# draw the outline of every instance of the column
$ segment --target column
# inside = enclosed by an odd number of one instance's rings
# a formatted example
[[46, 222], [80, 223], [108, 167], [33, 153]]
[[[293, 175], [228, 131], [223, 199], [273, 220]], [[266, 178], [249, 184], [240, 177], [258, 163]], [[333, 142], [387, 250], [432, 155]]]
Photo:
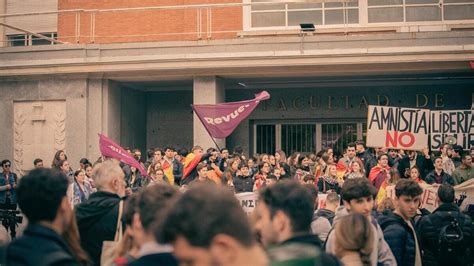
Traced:
[[[193, 104], [215, 104], [225, 102], [225, 90], [223, 82], [219, 77], [213, 76], [201, 76], [197, 77], [194, 77], [193, 84]], [[197, 116], [194, 113], [193, 118], [193, 141], [194, 145], [200, 145], [205, 150], [210, 147], [214, 147], [216, 146], [206, 130]], [[225, 139], [215, 139], [220, 148], [225, 147]]]
[[[6, 34], [6, 27], [2, 26], [0, 26], [0, 47], [4, 47], [8, 46]], [[5, 14], [6, 12], [6, 1], [8, 0], [0, 0], [0, 14]], [[5, 23], [6, 19], [4, 18], [0, 18], [0, 22], [1, 22]]]

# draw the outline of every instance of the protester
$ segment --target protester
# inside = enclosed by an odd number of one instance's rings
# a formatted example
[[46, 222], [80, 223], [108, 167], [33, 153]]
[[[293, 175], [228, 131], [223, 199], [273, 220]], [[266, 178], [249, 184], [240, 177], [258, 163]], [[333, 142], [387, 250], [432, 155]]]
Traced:
[[276, 164], [282, 163], [286, 163], [287, 158], [286, 157], [286, 153], [282, 150], [278, 150], [276, 151], [274, 157], [275, 155]]
[[80, 235], [82, 248], [89, 254], [94, 265], [100, 265], [100, 261], [103, 241], [110, 241], [114, 240], [116, 229], [119, 210], [119, 205], [125, 195], [125, 185], [124, 174], [117, 161], [113, 160], [107, 160], [94, 167], [92, 176], [97, 187], [98, 192], [92, 194], [87, 201], [77, 205], [75, 209]]
[[440, 157], [436, 157], [434, 161], [434, 165], [435, 169], [429, 173], [428, 174], [425, 179], [425, 181], [429, 184], [445, 184], [454, 185], [454, 180], [449, 174], [444, 171], [443, 166], [443, 159]]
[[362, 141], [357, 141], [356, 144], [356, 153], [357, 157], [361, 160], [364, 165], [364, 169], [365, 173], [370, 173], [371, 170], [376, 164], [375, 158], [373, 156], [367, 149], [366, 151], [365, 143]]
[[258, 172], [254, 177], [254, 186], [253, 191], [256, 191], [267, 184], [267, 178], [270, 172], [270, 164], [266, 162], [260, 162], [258, 166]]
[[247, 163], [244, 162], [239, 165], [238, 173], [239, 173], [234, 180], [234, 185], [235, 193], [252, 192], [253, 190], [254, 182], [253, 178], [249, 173], [249, 168]]
[[197, 171], [196, 167], [199, 163], [204, 161], [209, 157], [212, 155], [208, 153], [204, 154], [203, 155], [203, 151], [202, 147], [198, 146], [194, 146], [191, 151], [185, 158], [183, 164], [183, 175], [181, 180], [181, 184], [188, 184], [193, 181], [196, 177], [197, 175]]
[[43, 168], [44, 166], [43, 160], [40, 158], [38, 158], [33, 161], [34, 168]]
[[156, 230], [157, 240], [163, 243], [171, 243], [174, 248], [174, 254], [181, 265], [218, 265], [222, 266], [239, 265], [246, 265], [259, 266], [267, 265], [268, 261], [263, 250], [255, 243], [248, 219], [242, 208], [232, 193], [228, 189], [203, 183], [191, 185], [187, 192], [183, 194], [174, 205], [162, 224]]
[[175, 153], [175, 149], [173, 147], [169, 146], [164, 148], [164, 152], [165, 150], [165, 155], [162, 160], [162, 168], [164, 172], [164, 175], [167, 177], [169, 184], [174, 185], [175, 183], [175, 178], [173, 172], [174, 162], [175, 158], [174, 157]]
[[[347, 176], [353, 172], [353, 165], [357, 164], [359, 171], [358, 169], [357, 177], [362, 177], [361, 170], [360, 172], [360, 167], [362, 163], [358, 157], [356, 155], [356, 147], [355, 143], [349, 143], [346, 148], [346, 152], [343, 158], [339, 159], [338, 163], [337, 164], [338, 174], [338, 178], [342, 178], [345, 176]], [[353, 177], [356, 177], [353, 173], [352, 178]]]
[[388, 165], [388, 158], [387, 154], [383, 154], [377, 157], [377, 165], [372, 168], [369, 173], [368, 177], [371, 184], [379, 191], [380, 188], [385, 181], [390, 178], [389, 171], [390, 173], [390, 168]]
[[93, 192], [92, 186], [86, 181], [85, 171], [81, 169], [74, 172], [74, 181], [73, 183], [69, 185], [68, 192], [68, 197], [70, 200], [71, 206], [75, 207], [74, 206], [86, 201]]
[[134, 167], [130, 167], [131, 172], [129, 177], [127, 178], [126, 179], [126, 187], [130, 189], [133, 192], [138, 192], [144, 185], [146, 177], [143, 177], [138, 169]]
[[327, 175], [320, 176], [317, 183], [318, 190], [323, 193], [325, 193], [329, 191], [334, 191], [337, 193], [341, 192], [340, 191], [341, 185], [343, 181], [337, 177], [337, 166], [334, 164], [332, 164], [328, 166], [328, 171]]
[[16, 186], [18, 178], [16, 174], [11, 171], [11, 165], [12, 165], [10, 160], [4, 160], [1, 162], [2, 170], [4, 170], [0, 174], [0, 209], [17, 210], [17, 199]]
[[421, 251], [415, 229], [413, 218], [416, 214], [421, 201], [422, 188], [414, 180], [408, 179], [403, 179], [398, 182], [395, 187], [395, 196], [396, 207], [393, 212], [379, 217], [378, 221], [383, 231], [384, 237], [397, 261], [397, 265], [402, 266], [421, 266]]
[[453, 145], [452, 148], [451, 158], [454, 164], [455, 168], [457, 168], [461, 165], [462, 161], [462, 157], [463, 147], [459, 145], [455, 144], [457, 145]]
[[52, 162], [51, 167], [52, 168], [60, 169], [60, 162], [66, 160], [67, 160], [67, 156], [63, 150], [58, 150], [55, 154]]
[[440, 156], [442, 160], [443, 170], [445, 172], [450, 176], [455, 169], [455, 166], [453, 161], [451, 158], [453, 149], [451, 145], [449, 144], [443, 144], [441, 147], [441, 156]]
[[70, 184], [72, 184], [74, 181], [74, 173], [71, 169], [69, 164], [67, 160], [62, 160], [58, 162], [58, 168], [63, 174], [67, 176]]
[[185, 149], [180, 149], [175, 155], [175, 159], [173, 162], [173, 175], [175, 179], [175, 184], [178, 185], [182, 182], [181, 181], [183, 174], [184, 167], [183, 164], [184, 159], [187, 154], [187, 150]]
[[467, 153], [462, 155], [462, 159], [461, 161], [462, 163], [457, 167], [453, 173], [453, 178], [456, 185], [462, 183], [466, 181], [474, 178], [474, 169], [472, 166], [472, 158], [470, 154]]
[[339, 207], [340, 199], [339, 195], [335, 192], [329, 192], [326, 197], [325, 203], [323, 208], [321, 208], [314, 213], [312, 218], [311, 227], [311, 232], [319, 237], [322, 243], [326, 242], [327, 237], [332, 227], [336, 209]]
[[203, 182], [215, 184], [211, 179], [209, 179], [207, 175], [208, 171], [208, 167], [207, 163], [203, 162], [202, 162], [198, 164], [196, 168], [197, 172], [198, 175], [196, 179], [195, 179], [189, 184], [199, 183]]
[[399, 162], [398, 167], [397, 167], [400, 174], [405, 178], [410, 178], [410, 169], [416, 165], [420, 172], [421, 179], [424, 179], [427, 174], [433, 169], [433, 163], [430, 156], [429, 151], [426, 147], [422, 152], [422, 155], [420, 155], [415, 151], [408, 151], [408, 156], [403, 157]]
[[453, 186], [446, 184], [442, 184], [438, 189], [439, 206], [432, 214], [422, 217], [418, 225], [419, 240], [423, 251], [423, 265], [429, 266], [454, 265], [473, 265], [474, 241], [474, 230], [471, 217], [461, 212], [458, 206], [454, 203], [455, 199], [455, 192]]
[[366, 177], [362, 163], [360, 161], [356, 161], [352, 162], [351, 167], [351, 168], [348, 173], [344, 176], [344, 179], [359, 178]]
[[357, 213], [353, 213], [341, 218], [335, 228], [335, 235], [336, 235], [334, 243], [335, 249], [335, 254], [341, 261], [344, 265], [357, 266], [362, 266], [371, 265], [370, 254], [372, 254], [374, 249], [373, 240], [376, 233], [373, 227], [369, 221], [364, 215]]
[[416, 182], [416, 183], [421, 184], [426, 184], [426, 182], [425, 181], [421, 179], [420, 175], [420, 171], [418, 167], [415, 164], [410, 170], [410, 178]]
[[[364, 215], [371, 223], [375, 231], [373, 242], [373, 248], [370, 257], [370, 265], [396, 265], [396, 261], [388, 245], [383, 236], [383, 233], [380, 227], [376, 221], [371, 215], [374, 204], [374, 198], [376, 194], [376, 190], [374, 186], [370, 184], [368, 180], [364, 178], [355, 178], [346, 180], [343, 185], [341, 191], [341, 195], [344, 205], [337, 209], [333, 224], [333, 226], [337, 224], [338, 220], [350, 213], [358, 213]], [[335, 237], [334, 230], [329, 233], [326, 243], [326, 251], [331, 254], [336, 254], [336, 248], [334, 245]]]
[[258, 232], [265, 247], [275, 246], [270, 250], [270, 254], [284, 253], [293, 250], [295, 243], [297, 247], [303, 246], [314, 250], [321, 251], [321, 255], [314, 256], [314, 260], [321, 260], [322, 265], [339, 265], [338, 261], [334, 258], [324, 253], [321, 249], [321, 242], [317, 236], [309, 233], [311, 228], [311, 224], [314, 207], [314, 199], [309, 190], [302, 185], [293, 180], [285, 180], [276, 184], [268, 186], [259, 192], [259, 203], [256, 208], [257, 218], [254, 226], [256, 232]]
[[15, 240], [8, 246], [6, 254], [7, 265], [78, 265], [66, 242], [61, 236], [65, 232], [72, 218], [73, 213], [66, 195], [68, 187], [68, 181], [65, 175], [57, 171], [43, 168], [33, 170], [28, 174], [22, 178], [18, 186], [18, 200], [19, 206], [23, 213], [28, 218], [29, 224], [21, 237]]
[[312, 174], [309, 166], [311, 161], [308, 156], [300, 156], [298, 160], [298, 162], [296, 166], [296, 171], [294, 177], [296, 180], [301, 182], [307, 176]]
[[238, 159], [233, 158], [228, 160], [227, 161], [227, 167], [223, 174], [223, 184], [224, 184], [228, 186], [234, 186], [233, 180], [237, 174], [238, 169], [239, 165], [240, 164]]
[[158, 226], [165, 219], [167, 210], [171, 207], [173, 200], [177, 198], [179, 192], [171, 185], [162, 183], [144, 189], [140, 194], [138, 202], [138, 210], [132, 222], [132, 228], [134, 240], [140, 247], [137, 260], [129, 264], [130, 266], [159, 265], [165, 265], [169, 266], [178, 265], [177, 261], [171, 253], [173, 250], [171, 245], [165, 245], [158, 242], [155, 237], [154, 232], [154, 225]]

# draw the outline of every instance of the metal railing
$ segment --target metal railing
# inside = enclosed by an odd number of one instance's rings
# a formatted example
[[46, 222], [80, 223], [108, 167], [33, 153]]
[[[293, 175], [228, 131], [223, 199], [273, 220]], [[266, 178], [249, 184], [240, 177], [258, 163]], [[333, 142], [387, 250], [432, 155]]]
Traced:
[[[460, 20], [445, 19], [444, 9], [456, 6], [471, 7], [474, 11], [474, 2], [456, 3], [445, 3], [441, 0], [442, 5], [438, 5], [442, 14], [440, 21], [421, 21], [411, 22], [406, 19], [407, 8], [436, 6], [436, 4], [405, 4], [405, 0], [402, 5], [368, 5], [368, 0], [292, 0], [284, 1], [278, 0], [259, 2], [252, 2], [252, 0], [242, 0], [244, 2], [207, 4], [160, 6], [101, 9], [77, 9], [8, 14], [0, 14], [0, 26], [14, 28], [20, 32], [48, 40], [54, 43], [105, 43], [155, 41], [169, 41], [215, 39], [238, 38], [242, 32], [273, 29], [286, 30], [298, 30], [298, 26], [288, 25], [288, 12], [315, 11], [322, 11], [323, 21], [322, 25], [317, 25], [317, 29], [327, 27], [347, 33], [348, 28], [359, 27], [365, 28], [378, 27], [382, 25], [401, 26], [436, 23], [453, 24], [474, 23], [474, 19]], [[43, 16], [45, 15], [57, 15], [57, 39], [39, 35], [35, 32], [17, 25], [6, 23], [7, 20], [14, 18], [35, 19], [35, 16]], [[285, 18], [286, 22], [283, 26], [267, 27], [257, 27], [252, 24], [252, 15], [280, 11], [265, 7], [274, 7], [276, 3], [284, 6]], [[385, 8], [403, 8], [403, 20], [395, 23], [368, 23], [369, 12]], [[344, 14], [340, 24], [326, 25], [324, 18], [325, 11], [336, 11], [341, 10]], [[297, 3], [312, 3], [321, 4], [321, 7], [294, 9], [289, 10], [288, 6]], [[349, 21], [348, 12], [354, 12], [358, 12], [357, 21]], [[331, 8], [328, 3], [342, 3], [341, 8]], [[131, 19], [135, 19], [141, 23], [124, 24]], [[156, 24], [155, 21], [162, 21], [162, 24]], [[226, 21], [226, 16], [230, 16]]]

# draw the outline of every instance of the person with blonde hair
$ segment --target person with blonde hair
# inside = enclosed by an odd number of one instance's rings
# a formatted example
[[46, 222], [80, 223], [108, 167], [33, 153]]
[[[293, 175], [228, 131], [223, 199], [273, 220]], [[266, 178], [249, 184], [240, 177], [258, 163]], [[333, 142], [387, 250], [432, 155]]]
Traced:
[[340, 220], [335, 227], [335, 240], [334, 244], [335, 248], [335, 254], [341, 261], [344, 265], [351, 266], [366, 266], [371, 265], [370, 256], [373, 250], [374, 230], [368, 219], [364, 215], [357, 213], [351, 213]]

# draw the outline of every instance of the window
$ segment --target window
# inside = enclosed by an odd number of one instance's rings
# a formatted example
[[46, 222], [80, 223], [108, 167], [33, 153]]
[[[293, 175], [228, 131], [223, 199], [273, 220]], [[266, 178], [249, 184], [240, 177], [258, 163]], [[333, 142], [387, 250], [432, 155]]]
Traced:
[[[285, 27], [298, 26], [302, 23], [312, 23], [316, 25], [359, 24], [359, 20], [358, 1], [348, 1], [321, 3], [297, 3], [267, 4], [269, 0], [251, 0], [252, 3], [256, 3], [251, 8], [251, 27], [254, 28], [279, 27]], [[257, 4], [264, 2], [266, 4]]]
[[259, 153], [266, 153], [271, 154], [280, 149], [291, 155], [294, 152], [315, 153], [323, 149], [333, 148], [336, 153], [342, 154], [344, 148], [348, 143], [353, 142], [359, 139], [365, 139], [366, 126], [366, 122], [342, 123], [321, 123], [317, 122], [311, 123], [286, 123], [260, 124], [257, 122], [254, 126], [254, 152]]
[[[22, 46], [41, 45], [49, 45], [54, 44], [54, 42], [28, 34], [17, 34], [15, 35], [8, 35], [9, 46]], [[57, 39], [57, 33], [38, 33], [50, 38]]]

